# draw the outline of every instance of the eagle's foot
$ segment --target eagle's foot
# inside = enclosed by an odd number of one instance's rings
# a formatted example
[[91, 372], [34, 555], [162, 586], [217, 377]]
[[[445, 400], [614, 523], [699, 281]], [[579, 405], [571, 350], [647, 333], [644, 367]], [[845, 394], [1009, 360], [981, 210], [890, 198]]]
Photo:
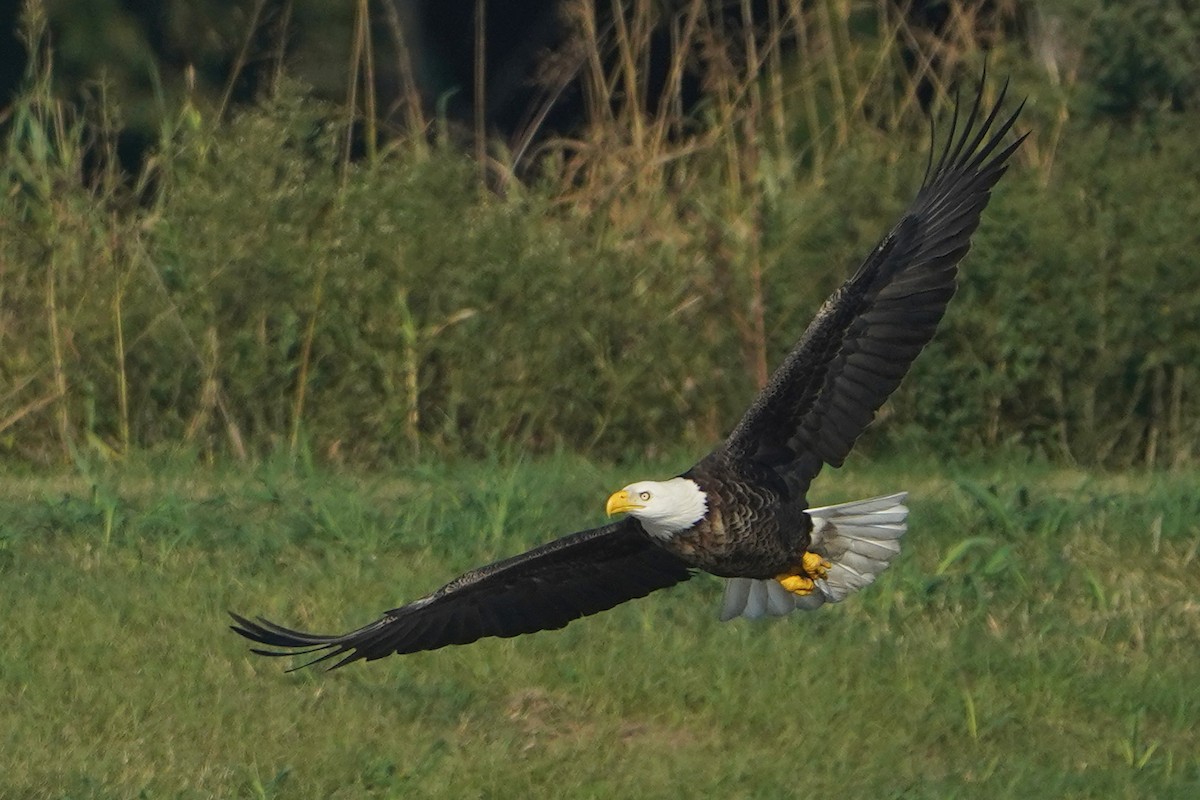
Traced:
[[810, 577], [823, 579], [828, 576], [828, 570], [832, 567], [832, 563], [815, 553], [807, 551], [802, 555], [802, 568]]
[[802, 557], [800, 566], [795, 572], [778, 575], [775, 579], [788, 591], [799, 596], [808, 596], [816, 589], [815, 579], [822, 579], [826, 577], [832, 564], [818, 554], [806, 551]]
[[776, 576], [776, 580], [787, 590], [792, 593], [801, 596], [806, 596], [811, 594], [815, 588], [815, 584], [814, 580], [804, 575], [792, 574], [785, 574]]

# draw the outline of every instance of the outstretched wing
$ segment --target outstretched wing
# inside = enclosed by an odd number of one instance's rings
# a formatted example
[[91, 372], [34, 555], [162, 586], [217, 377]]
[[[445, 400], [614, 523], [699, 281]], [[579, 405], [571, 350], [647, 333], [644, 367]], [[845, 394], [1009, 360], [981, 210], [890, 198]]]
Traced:
[[981, 112], [982, 86], [958, 136], [959, 110], [957, 106], [945, 148], [934, 165], [932, 147], [923, 185], [904, 216], [853, 275], [828, 300], [725, 443], [726, 452], [737, 458], [752, 459], [775, 467], [797, 491], [803, 492], [824, 464], [839, 466], [886, 398], [893, 392], [922, 348], [930, 341], [954, 291], [958, 263], [964, 256], [994, 186], [1007, 169], [1007, 161], [1026, 136], [1000, 147], [1022, 108], [997, 124], [1005, 90], [985, 118]]
[[378, 621], [340, 636], [295, 631], [260, 618], [256, 622], [232, 613], [235, 632], [259, 644], [286, 649], [282, 651], [254, 649], [255, 653], [272, 656], [324, 653], [304, 666], [341, 656], [333, 669], [361, 659], [373, 660], [395, 653], [403, 654], [472, 642], [485, 637], [511, 637], [537, 631], [561, 628], [578, 618], [604, 611], [624, 602], [689, 579], [691, 574], [686, 564], [651, 541], [632, 517], [619, 522], [569, 535], [523, 554], [468, 572], [429, 595], [410, 604], [387, 612]]

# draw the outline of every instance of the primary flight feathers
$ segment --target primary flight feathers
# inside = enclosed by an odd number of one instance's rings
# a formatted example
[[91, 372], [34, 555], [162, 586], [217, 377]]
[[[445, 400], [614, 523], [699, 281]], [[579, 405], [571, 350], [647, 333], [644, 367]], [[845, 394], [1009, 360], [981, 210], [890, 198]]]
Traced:
[[686, 580], [699, 569], [728, 579], [721, 618], [787, 613], [841, 600], [872, 582], [898, 552], [907, 514], [903, 494], [809, 510], [805, 494], [823, 465], [840, 466], [854, 443], [932, 337], [954, 292], [957, 271], [993, 189], [1025, 135], [1003, 144], [1022, 108], [1001, 119], [1004, 90], [989, 111], [982, 110], [983, 85], [962, 121], [957, 106], [944, 147], [935, 159], [932, 147], [924, 181], [909, 209], [858, 269], [828, 300], [726, 441], [688, 471], [670, 480], [632, 483], [609, 498], [609, 511], [629, 515], [603, 527], [572, 534], [516, 556], [466, 573], [426, 597], [390, 611], [367, 626], [340, 635], [312, 634], [233, 614], [235, 632], [272, 650], [254, 649], [264, 655], [316, 654], [310, 664], [333, 659], [335, 668], [351, 662], [551, 629]]
[[[486, 636], [508, 637], [562, 627], [574, 619], [590, 615], [690, 578], [688, 566], [641, 534], [631, 516], [618, 522], [566, 536], [514, 557], [470, 571], [425, 598], [393, 610], [363, 628], [340, 635], [313, 634], [292, 630], [261, 619], [256, 622], [232, 613], [238, 633], [266, 646], [292, 648], [300, 654], [329, 650], [317, 662], [351, 652], [334, 667], [360, 659], [372, 660], [395, 653], [408, 653], [456, 644], [466, 644]], [[255, 649], [258, 654], [276, 656], [290, 653]]]

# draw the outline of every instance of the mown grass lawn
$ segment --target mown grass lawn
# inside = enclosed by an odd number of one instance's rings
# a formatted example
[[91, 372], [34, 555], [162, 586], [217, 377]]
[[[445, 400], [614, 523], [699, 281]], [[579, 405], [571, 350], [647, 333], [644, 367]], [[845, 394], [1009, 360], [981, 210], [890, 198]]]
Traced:
[[226, 626], [227, 608], [316, 629], [338, 629], [367, 622], [383, 609], [425, 593], [464, 569], [599, 521], [606, 493], [633, 478], [661, 476], [673, 467], [604, 468], [566, 458], [533, 463], [415, 467], [388, 473], [192, 468], [168, 461], [81, 474], [6, 474], [0, 485], [0, 797], [382, 797], [1197, 797], [1200, 785], [1200, 474], [1092, 475], [1044, 467], [866, 463], [821, 479], [811, 499], [820, 504], [908, 487], [913, 516], [904, 554], [880, 583], [843, 605], [773, 623], [716, 622], [720, 582], [706, 576], [556, 632], [390, 659], [334, 672], [283, 673], [290, 662], [258, 658]]

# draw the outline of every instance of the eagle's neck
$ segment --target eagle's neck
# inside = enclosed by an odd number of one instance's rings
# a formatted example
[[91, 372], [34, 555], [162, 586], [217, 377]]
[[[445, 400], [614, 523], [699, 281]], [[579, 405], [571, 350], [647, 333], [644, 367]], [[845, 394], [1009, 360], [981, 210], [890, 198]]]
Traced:
[[631, 513], [638, 518], [646, 532], [654, 537], [666, 540], [690, 529], [704, 517], [708, 508], [708, 499], [706, 494], [695, 481], [678, 477], [657, 484], [656, 501], [652, 507]]

